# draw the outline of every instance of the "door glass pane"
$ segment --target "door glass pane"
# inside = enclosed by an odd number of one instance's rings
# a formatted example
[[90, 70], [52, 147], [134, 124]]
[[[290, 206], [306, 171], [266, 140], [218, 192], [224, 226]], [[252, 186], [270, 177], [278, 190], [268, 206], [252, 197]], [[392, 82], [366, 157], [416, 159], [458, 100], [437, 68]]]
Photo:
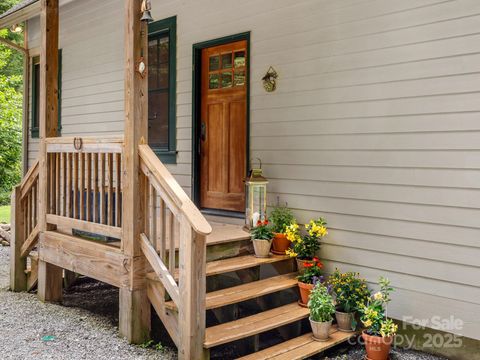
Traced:
[[158, 87], [156, 88], [163, 89], [168, 89], [169, 85], [169, 64], [167, 63], [162, 63], [164, 64], [159, 64], [157, 69], [158, 73]]
[[244, 67], [246, 62], [245, 53], [245, 51], [237, 51], [239, 52], [235, 52], [234, 66], [237, 67]]
[[150, 92], [149, 97], [149, 107], [148, 126], [149, 144], [158, 148], [168, 148], [168, 92], [161, 91], [163, 92]]
[[231, 69], [232, 67], [232, 54], [230, 53], [226, 54], [223, 54], [222, 57], [222, 69]]
[[162, 63], [168, 63], [169, 59], [169, 39], [168, 35], [165, 35], [158, 40], [159, 44], [159, 62]]
[[209, 89], [218, 89], [219, 87], [219, 74], [217, 73], [213, 74], [210, 74], [209, 77]]
[[223, 72], [222, 75], [222, 88], [225, 88], [232, 87], [232, 74], [229, 70], [229, 72]]
[[219, 69], [220, 63], [220, 59], [218, 55], [216, 56], [211, 56], [209, 59], [209, 71], [215, 71]]
[[234, 86], [241, 86], [245, 85], [245, 70], [235, 70], [234, 77]]

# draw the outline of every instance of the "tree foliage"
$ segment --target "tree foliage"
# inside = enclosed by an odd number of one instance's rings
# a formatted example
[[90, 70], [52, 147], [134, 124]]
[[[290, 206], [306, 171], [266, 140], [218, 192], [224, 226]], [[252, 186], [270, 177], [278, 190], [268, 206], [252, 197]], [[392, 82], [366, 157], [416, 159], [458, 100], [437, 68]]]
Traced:
[[[23, 88], [22, 79], [23, 67], [22, 54], [3, 45], [0, 45], [0, 204], [9, 203], [9, 197], [12, 187], [20, 181], [21, 171], [21, 166], [22, 110]], [[23, 34], [17, 34], [12, 32], [7, 29], [1, 29], [0, 36], [21, 45], [23, 41]], [[0, 13], [2, 13], [20, 1], [18, 0], [2, 0], [0, 3]]]

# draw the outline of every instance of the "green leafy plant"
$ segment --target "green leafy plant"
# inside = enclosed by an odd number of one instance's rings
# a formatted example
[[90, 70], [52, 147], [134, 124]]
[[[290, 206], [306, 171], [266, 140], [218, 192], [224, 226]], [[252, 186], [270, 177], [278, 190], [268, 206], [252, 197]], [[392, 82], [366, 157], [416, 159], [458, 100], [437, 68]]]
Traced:
[[367, 303], [370, 293], [365, 279], [360, 278], [359, 273], [352, 272], [342, 273], [337, 269], [329, 278], [328, 282], [332, 287], [334, 293], [335, 293], [338, 310], [347, 313], [354, 312], [363, 307]]
[[296, 221], [291, 210], [286, 206], [277, 206], [271, 211], [270, 218], [273, 224], [272, 230], [276, 233], [285, 233], [286, 227], [290, 225]]
[[321, 283], [324, 281], [323, 270], [323, 264], [316, 258], [312, 259], [314, 260], [304, 263], [305, 271], [297, 277], [298, 281], [308, 284], [312, 284]]
[[297, 257], [300, 259], [308, 260], [312, 259], [320, 248], [320, 240], [328, 234], [327, 227], [326, 228], [327, 222], [321, 217], [316, 220], [312, 220], [307, 224], [305, 224], [305, 231], [302, 233], [298, 224], [295, 222], [287, 226], [285, 232], [288, 240], [292, 241], [292, 247], [285, 252], [291, 257]]
[[363, 324], [367, 329], [366, 331], [369, 335], [383, 337], [389, 337], [394, 335], [398, 331], [398, 327], [392, 320], [387, 317], [387, 305], [391, 300], [390, 293], [394, 290], [390, 285], [390, 281], [383, 277], [379, 278], [380, 291], [374, 294], [369, 300], [367, 305], [364, 304], [359, 310], [361, 315], [361, 320]]
[[318, 283], [311, 292], [310, 297], [308, 302], [308, 306], [310, 310], [310, 317], [312, 321], [319, 322], [327, 322], [333, 320], [333, 315], [335, 312], [335, 307], [333, 298], [326, 287], [322, 284]]
[[274, 236], [274, 234], [270, 225], [269, 224], [268, 220], [263, 221], [259, 220], [254, 228], [252, 228], [250, 232], [251, 234], [252, 239], [261, 240], [271, 240]]

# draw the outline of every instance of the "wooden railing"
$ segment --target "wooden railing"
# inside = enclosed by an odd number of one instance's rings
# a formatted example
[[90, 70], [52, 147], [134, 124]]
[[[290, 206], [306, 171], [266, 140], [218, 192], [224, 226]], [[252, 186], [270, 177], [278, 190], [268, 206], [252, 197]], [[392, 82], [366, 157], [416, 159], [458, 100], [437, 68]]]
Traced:
[[123, 138], [119, 137], [95, 138], [79, 138], [62, 137], [46, 139], [48, 185], [47, 190], [47, 223], [69, 230], [74, 229], [117, 238], [121, 239], [122, 213], [122, 162]]
[[39, 169], [39, 162], [36, 161], [26, 175], [20, 185], [16, 186], [12, 193], [11, 206], [11, 228], [12, 232], [11, 239], [11, 288], [15, 291], [27, 290], [27, 278], [25, 273], [27, 264], [26, 258], [37, 243], [39, 234], [38, 215], [38, 191]]
[[[141, 247], [146, 258], [161, 283], [159, 287], [153, 284], [149, 285], [148, 296], [167, 329], [179, 348], [179, 352], [183, 358], [198, 358], [203, 350], [205, 327], [206, 236], [212, 232], [211, 226], [148, 145], [139, 145], [141, 175], [140, 183], [144, 191], [145, 197], [143, 203], [145, 218], [144, 231], [141, 235]], [[175, 304], [178, 311], [178, 317], [164, 309], [165, 291]]]

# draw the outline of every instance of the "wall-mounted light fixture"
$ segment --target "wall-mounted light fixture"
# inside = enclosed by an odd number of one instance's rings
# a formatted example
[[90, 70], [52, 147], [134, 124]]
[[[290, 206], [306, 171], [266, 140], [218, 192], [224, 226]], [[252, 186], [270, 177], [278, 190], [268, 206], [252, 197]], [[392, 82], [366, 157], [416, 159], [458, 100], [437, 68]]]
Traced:
[[143, 0], [142, 3], [141, 10], [142, 14], [141, 21], [145, 21], [148, 23], [149, 23], [155, 20], [153, 18], [151, 15], [151, 1], [149, 0]]
[[21, 33], [23, 31], [23, 27], [19, 24], [14, 24], [13, 26], [12, 24], [11, 30], [12, 32], [17, 33]]

